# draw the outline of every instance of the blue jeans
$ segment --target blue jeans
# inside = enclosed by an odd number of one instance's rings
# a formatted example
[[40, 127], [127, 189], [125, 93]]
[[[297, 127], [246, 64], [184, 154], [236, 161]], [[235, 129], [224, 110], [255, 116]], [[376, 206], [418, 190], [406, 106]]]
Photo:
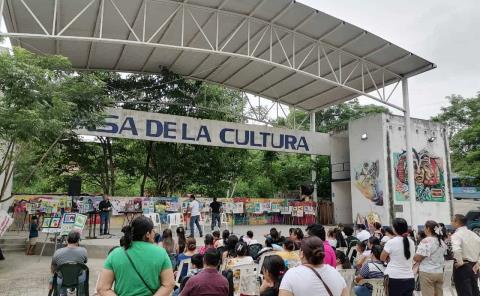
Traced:
[[203, 235], [201, 227], [199, 223], [200, 216], [199, 215], [197, 216], [191, 216], [190, 221], [190, 230], [192, 238], [194, 235], [194, 224], [196, 225], [199, 231], [201, 237]]
[[109, 212], [100, 212], [100, 234], [107, 234], [108, 232], [109, 216]]
[[212, 213], [212, 222], [211, 227], [212, 231], [213, 231], [216, 224], [217, 224], [219, 228], [221, 228], [221, 224], [220, 213]]
[[354, 289], [355, 295], [360, 296], [370, 296], [372, 295], [372, 291], [366, 287], [364, 286], [355, 286]]

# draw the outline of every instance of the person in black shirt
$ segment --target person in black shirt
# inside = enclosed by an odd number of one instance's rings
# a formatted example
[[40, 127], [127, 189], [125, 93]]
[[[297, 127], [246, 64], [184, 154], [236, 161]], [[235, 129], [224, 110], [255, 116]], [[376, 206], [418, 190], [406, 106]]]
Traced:
[[212, 216], [212, 221], [211, 228], [213, 232], [216, 223], [217, 221], [219, 229], [221, 227], [221, 223], [220, 212], [222, 204], [219, 202], [217, 202], [217, 198], [213, 198], [213, 202], [210, 205]]
[[99, 205], [100, 217], [100, 235], [105, 234], [103, 235], [109, 234], [108, 228], [109, 224], [109, 214], [112, 207], [112, 205], [110, 201], [108, 196], [104, 195], [103, 199], [100, 203]]

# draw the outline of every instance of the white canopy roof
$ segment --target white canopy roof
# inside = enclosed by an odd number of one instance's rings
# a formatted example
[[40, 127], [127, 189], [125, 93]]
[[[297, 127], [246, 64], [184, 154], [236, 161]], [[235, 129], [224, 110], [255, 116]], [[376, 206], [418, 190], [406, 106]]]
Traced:
[[39, 0], [0, 0], [8, 32], [1, 32], [0, 36], [10, 37], [13, 44], [39, 53], [64, 55], [68, 57], [76, 69], [101, 69], [130, 72], [155, 73], [165, 67], [186, 77], [217, 83], [309, 111], [315, 110], [363, 95], [385, 103], [391, 95], [381, 88], [387, 85], [397, 83], [404, 77], [409, 77], [434, 68], [434, 64], [360, 28], [292, 0]]

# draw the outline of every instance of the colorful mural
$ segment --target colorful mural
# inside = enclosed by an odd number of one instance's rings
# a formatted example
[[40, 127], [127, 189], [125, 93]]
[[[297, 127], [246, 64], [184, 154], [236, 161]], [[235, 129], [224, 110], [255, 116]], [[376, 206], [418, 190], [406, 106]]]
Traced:
[[[413, 157], [415, 174], [416, 196], [417, 201], [445, 202], [445, 187], [443, 163], [441, 158], [424, 149], [418, 152], [413, 148]], [[394, 153], [395, 183], [395, 201], [403, 201], [408, 200], [408, 173], [406, 157], [406, 150], [401, 153]]]
[[355, 185], [357, 189], [361, 192], [364, 197], [368, 199], [373, 203], [378, 206], [383, 206], [383, 192], [381, 184], [381, 180], [379, 178], [379, 162], [378, 160], [374, 162], [365, 162], [362, 166], [355, 170]]

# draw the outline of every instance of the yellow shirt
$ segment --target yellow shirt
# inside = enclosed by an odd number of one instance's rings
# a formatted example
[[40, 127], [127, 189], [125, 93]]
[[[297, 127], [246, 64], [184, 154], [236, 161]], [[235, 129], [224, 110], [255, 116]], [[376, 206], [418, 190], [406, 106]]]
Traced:
[[278, 255], [284, 260], [300, 260], [300, 259], [299, 255], [295, 252], [291, 251], [280, 251], [275, 254]]

